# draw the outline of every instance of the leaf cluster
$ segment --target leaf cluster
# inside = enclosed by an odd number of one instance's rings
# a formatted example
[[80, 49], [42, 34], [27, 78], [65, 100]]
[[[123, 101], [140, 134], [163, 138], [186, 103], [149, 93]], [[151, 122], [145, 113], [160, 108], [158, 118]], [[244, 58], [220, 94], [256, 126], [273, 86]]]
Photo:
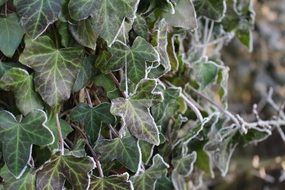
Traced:
[[[215, 173], [215, 169], [219, 169], [224, 176], [227, 172], [230, 158], [236, 146], [264, 139], [269, 135], [270, 131], [252, 127], [245, 135], [240, 126], [233, 124], [220, 108], [227, 110], [227, 82], [229, 69], [222, 61], [219, 53], [220, 47], [234, 36], [251, 51], [252, 44], [252, 27], [254, 23], [254, 12], [250, 0], [239, 1], [231, 0], [129, 0], [0, 0], [0, 189], [51, 189], [130, 190], [171, 189], [182, 190], [196, 187], [198, 178], [205, 174], [205, 179]], [[212, 99], [218, 102], [219, 106], [211, 104]]]

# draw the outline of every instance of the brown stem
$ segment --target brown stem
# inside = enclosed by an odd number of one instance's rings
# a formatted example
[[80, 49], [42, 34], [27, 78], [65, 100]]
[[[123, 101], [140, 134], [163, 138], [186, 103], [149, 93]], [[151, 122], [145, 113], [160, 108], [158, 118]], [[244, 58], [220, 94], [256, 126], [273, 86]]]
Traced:
[[101, 165], [99, 159], [97, 155], [90, 144], [88, 140], [88, 138], [84, 131], [78, 127], [74, 125], [71, 126], [73, 127], [80, 132], [80, 133], [83, 137], [86, 145], [87, 145], [87, 147], [91, 153], [94, 160], [96, 164], [100, 177], [104, 177], [103, 171], [101, 167]]
[[124, 91], [121, 90], [119, 82], [113, 73], [109, 73], [109, 74], [116, 86], [117, 87], [124, 98], [127, 98], [127, 96]]
[[87, 97], [87, 101], [90, 107], [93, 107], [93, 104], [88, 90], [86, 89], [85, 88], [85, 93]]

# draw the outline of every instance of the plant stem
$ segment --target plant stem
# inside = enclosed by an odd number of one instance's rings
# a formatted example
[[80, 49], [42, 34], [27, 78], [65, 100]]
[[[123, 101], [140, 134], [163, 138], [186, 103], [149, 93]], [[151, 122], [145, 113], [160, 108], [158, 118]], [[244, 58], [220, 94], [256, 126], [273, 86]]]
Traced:
[[127, 96], [124, 91], [121, 90], [120, 87], [119, 81], [117, 79], [114, 75], [115, 74], [111, 73], [109, 74], [116, 86], [117, 87], [124, 98], [127, 98]]
[[60, 148], [61, 155], [64, 155], [64, 141], [61, 128], [59, 117], [59, 114], [57, 113], [55, 114], [56, 120], [56, 125], [58, 133], [59, 138]]
[[184, 100], [189, 107], [193, 110], [200, 122], [204, 121], [203, 120], [203, 117], [201, 113], [198, 108], [194, 105], [195, 104], [191, 102], [187, 97], [188, 96], [185, 96], [182, 92], [181, 95]]
[[220, 106], [210, 99], [201, 93], [199, 92], [195, 89], [191, 87], [190, 87], [193, 92], [197, 94], [197, 95], [201, 97], [213, 105], [221, 112], [228, 116], [237, 126], [240, 126], [240, 123], [234, 115], [227, 110], [225, 110]]
[[87, 101], [90, 107], [93, 107], [93, 104], [88, 90], [86, 89], [85, 88], [85, 93], [87, 97]]
[[96, 164], [100, 177], [104, 177], [103, 170], [102, 170], [100, 162], [96, 153], [93, 149], [88, 140], [88, 138], [83, 130], [78, 127], [74, 125], [71, 126], [73, 127], [80, 132], [80, 133], [84, 139], [85, 143], [87, 146], [87, 147], [92, 155], [93, 158]]

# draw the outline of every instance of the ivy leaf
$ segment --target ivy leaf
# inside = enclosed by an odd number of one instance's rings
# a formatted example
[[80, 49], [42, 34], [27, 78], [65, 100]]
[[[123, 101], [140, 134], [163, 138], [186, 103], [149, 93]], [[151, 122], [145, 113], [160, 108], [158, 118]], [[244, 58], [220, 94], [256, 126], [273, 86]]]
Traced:
[[72, 185], [74, 189], [79, 190], [84, 190], [88, 188], [90, 184], [90, 176], [89, 174], [95, 165], [93, 161], [90, 157], [84, 157], [80, 158], [69, 155], [66, 156], [57, 154], [52, 155], [51, 159], [46, 163], [43, 166], [37, 173], [37, 178], [36, 185], [37, 189], [48, 189], [59, 190], [63, 189], [65, 181], [66, 180]]
[[3, 178], [4, 182], [4, 189], [7, 190], [36, 190], [35, 187], [36, 176], [30, 170], [26, 171], [20, 179], [15, 180], [14, 176], [10, 173], [6, 165], [0, 170], [0, 176]]
[[152, 41], [155, 45], [156, 49], [158, 52], [160, 56], [160, 66], [156, 68], [153, 68], [150, 73], [150, 77], [153, 77], [153, 72], [159, 70], [160, 67], [162, 67], [162, 74], [160, 71], [159, 74], [155, 74], [154, 78], [158, 76], [162, 75], [170, 71], [171, 69], [170, 61], [169, 56], [167, 51], [168, 49], [168, 26], [164, 18], [160, 22], [156, 23], [154, 27], [155, 33], [156, 34], [153, 39]]
[[196, 13], [193, 4], [191, 0], [178, 0], [175, 3], [176, 5], [174, 9], [176, 13], [172, 14], [171, 10], [164, 14], [164, 18], [165, 18], [167, 23], [172, 26], [176, 27], [180, 27], [188, 30], [192, 30], [196, 28], [197, 26]]
[[153, 79], [144, 79], [140, 81], [135, 90], [135, 92], [132, 96], [132, 99], [137, 100], [138, 100], [146, 105], [151, 106], [158, 103], [162, 102], [163, 98], [162, 94], [157, 88], [157, 81]]
[[137, 172], [140, 163], [141, 157], [140, 149], [136, 140], [133, 136], [129, 135], [124, 137], [112, 139], [113, 140], [102, 139], [97, 142], [95, 150], [96, 149], [101, 155], [100, 160], [104, 162], [112, 161], [116, 159], [117, 160], [123, 165], [127, 168], [133, 172]]
[[189, 176], [193, 169], [193, 164], [194, 164], [197, 158], [197, 154], [196, 152], [192, 152], [192, 153], [187, 155], [183, 155], [182, 157], [177, 158], [173, 160], [172, 159], [172, 163], [174, 167], [174, 172], [175, 172], [180, 175], [185, 176]]
[[0, 51], [3, 52], [4, 55], [8, 57], [12, 57], [17, 49], [22, 40], [22, 38], [24, 34], [24, 32], [18, 21], [18, 18], [16, 14], [14, 13], [10, 14], [8, 14], [6, 18], [0, 18], [0, 29], [1, 27], [0, 34]]
[[92, 0], [70, 0], [68, 6], [68, 8], [71, 18], [78, 21], [88, 18], [94, 11], [98, 3], [96, 5], [96, 1]]
[[61, 0], [14, 0], [17, 11], [17, 14], [21, 17], [20, 21], [23, 27], [26, 31], [28, 35], [32, 37], [34, 39], [38, 38], [48, 27], [51, 24], [56, 21], [61, 10]]
[[38, 94], [35, 93], [33, 83], [33, 77], [25, 70], [18, 68], [13, 68], [5, 72], [5, 74], [1, 77], [0, 82], [0, 88], [1, 88], [7, 91], [13, 91], [16, 99], [16, 104], [20, 111], [25, 115], [26, 115], [30, 112], [35, 109], [40, 109], [44, 108], [39, 97]]
[[94, 59], [91, 57], [85, 57], [83, 64], [83, 65], [80, 70], [78, 74], [77, 75], [76, 79], [74, 83], [72, 91], [75, 92], [79, 91], [87, 85], [89, 81], [92, 77], [95, 72], [95, 69], [93, 63], [94, 63]]
[[136, 84], [142, 79], [145, 78], [146, 74], [146, 62], [154, 62], [159, 61], [159, 55], [158, 53], [151, 44], [149, 44], [146, 40], [141, 37], [137, 37], [134, 42], [131, 48], [130, 48], [121, 42], [117, 41], [113, 45], [109, 50], [112, 55], [112, 56], [108, 62], [104, 62], [104, 65], [100, 64], [97, 66], [102, 70], [107, 73], [111, 70], [111, 71], [115, 71], [120, 69], [124, 66], [126, 61], [127, 65], [127, 72], [128, 78], [131, 83]]
[[[152, 144], [159, 145], [159, 132], [155, 122], [151, 114], [149, 108], [154, 104], [155, 97], [161, 98], [161, 94], [153, 92], [156, 86], [156, 80], [149, 80], [145, 79], [147, 80], [143, 80], [139, 83], [135, 93], [133, 96], [127, 99], [119, 98], [112, 100], [111, 113], [122, 118], [123, 122], [122, 130], [127, 127], [134, 136], [140, 140], [146, 141]], [[152, 83], [154, 86], [149, 85], [148, 83]]]
[[56, 27], [58, 31], [59, 37], [60, 35], [60, 40], [61, 44], [63, 47], [67, 47], [74, 46], [75, 42], [75, 41], [72, 36], [72, 34], [71, 34], [69, 29], [69, 25], [68, 23], [63, 21], [64, 22], [56, 22]]
[[27, 164], [30, 158], [33, 144], [38, 145], [46, 145], [50, 144], [54, 142], [54, 138], [52, 132], [44, 125], [47, 119], [46, 115], [43, 111], [39, 110], [35, 110], [26, 115], [21, 122], [17, 121], [14, 115], [7, 111], [0, 111], [0, 139], [2, 142], [2, 148], [4, 160], [8, 168], [14, 176], [18, 178], [22, 175], [26, 168], [26, 164]]
[[193, 2], [198, 16], [203, 16], [210, 19], [217, 21], [222, 21], [220, 20], [224, 17], [226, 10], [226, 1], [224, 0], [194, 0]]
[[143, 172], [133, 177], [132, 180], [134, 185], [134, 189], [145, 190], [154, 190], [156, 181], [167, 173], [167, 169], [169, 166], [168, 164], [164, 162], [163, 158], [159, 155], [158, 154], [153, 157], [153, 161], [152, 166]]
[[99, 105], [93, 108], [86, 104], [81, 103], [74, 108], [71, 113], [71, 118], [72, 120], [77, 121], [83, 124], [86, 132], [90, 139], [93, 144], [96, 140], [98, 136], [100, 129], [102, 123], [109, 124], [111, 124], [115, 122], [115, 118], [110, 112], [110, 104], [108, 103], [102, 103]]
[[144, 163], [148, 163], [152, 156], [153, 155], [154, 145], [151, 144], [145, 141], [139, 141], [139, 145], [141, 150], [142, 158], [142, 160]]
[[183, 112], [184, 110], [184, 104], [185, 104], [181, 96], [180, 97], [181, 91], [181, 89], [177, 88], [168, 88], [163, 91], [163, 96], [164, 98], [163, 102], [159, 104], [152, 107], [152, 112], [153, 116], [155, 119], [157, 124], [163, 126], [162, 131], [164, 131], [170, 118], [178, 112]]
[[85, 139], [78, 139], [76, 143], [72, 148], [73, 149], [66, 154], [71, 155], [72, 155], [76, 157], [85, 157], [87, 154], [85, 150], [86, 143]]
[[142, 140], [146, 141], [152, 144], [159, 145], [159, 132], [155, 122], [153, 118], [150, 113], [149, 108], [145, 107], [145, 105], [140, 102], [140, 101], [128, 99], [120, 98], [116, 98], [118, 99], [112, 100], [111, 113], [117, 116], [118, 116], [122, 117], [123, 121], [123, 127], [127, 127], [134, 136], [139, 139]]
[[253, 8], [253, 4], [252, 2], [248, 2], [244, 4], [242, 3], [231, 0], [226, 3], [232, 6], [228, 6], [225, 17], [222, 21], [222, 25], [224, 29], [228, 32], [235, 32], [237, 37], [243, 45], [244, 45], [250, 50], [248, 51], [252, 51], [253, 42], [252, 35], [252, 30], [254, 26], [255, 14], [255, 12]]
[[102, 38], [107, 42], [108, 46], [112, 45], [116, 39], [121, 26], [126, 17], [132, 20], [135, 16], [135, 14], [139, 1], [137, 0], [96, 0], [94, 6], [95, 8], [91, 16], [94, 20], [94, 26], [96, 31], [99, 35]]
[[208, 61], [202, 60], [193, 65], [193, 73], [194, 77], [200, 85], [200, 88], [203, 89], [212, 82], [214, 81], [218, 73], [218, 68], [216, 63], [212, 61]]
[[[56, 124], [56, 119], [54, 115], [55, 114], [49, 114], [48, 119], [46, 125], [49, 129], [53, 132], [55, 140], [54, 143], [53, 143], [48, 146], [50, 150], [60, 149], [59, 148], [59, 139], [58, 132]], [[65, 139], [69, 133], [71, 133], [73, 130], [68, 123], [64, 120], [60, 119], [60, 122], [62, 134], [63, 139]]]
[[105, 88], [104, 89], [107, 94], [106, 94], [109, 99], [114, 99], [119, 97], [120, 96], [120, 92], [118, 88], [116, 86], [113, 80], [111, 78], [104, 74], [98, 74], [94, 79], [94, 84], [95, 82], [96, 86], [99, 86], [103, 88]]
[[74, 82], [79, 71], [81, 66], [82, 52], [81, 48], [69, 47], [71, 48], [56, 49], [51, 39], [47, 36], [43, 36], [36, 40], [26, 39], [26, 47], [24, 51], [20, 57], [20, 62], [30, 67], [35, 70], [35, 78], [34, 78], [36, 89], [45, 101], [51, 106], [57, 105], [63, 101], [69, 98]]
[[9, 62], [4, 62], [0, 61], [0, 78], [3, 76], [5, 72], [14, 67], [23, 68], [25, 67], [23, 65], [19, 63]]
[[140, 15], [137, 15], [135, 20], [133, 24], [133, 28], [136, 33], [136, 35], [137, 33], [139, 37], [140, 36], [147, 40], [148, 38], [148, 34], [149, 32], [147, 23], [145, 19], [145, 18]]
[[156, 181], [155, 185], [155, 189], [160, 190], [160, 189], [163, 190], [161, 189], [166, 190], [173, 190], [174, 188], [172, 182], [168, 177], [164, 176], [162, 177]]
[[182, 157], [177, 158], [171, 161], [174, 167], [174, 169], [171, 175], [172, 182], [176, 190], [177, 189], [187, 189], [186, 183], [187, 184], [185, 177], [189, 177], [193, 170], [193, 166], [196, 161], [197, 157], [197, 153], [195, 151], [190, 154], [186, 155], [182, 155]]
[[209, 138], [209, 140], [205, 145], [203, 149], [207, 154], [209, 158], [210, 162], [210, 166], [212, 167], [211, 171], [212, 175], [214, 175], [213, 170], [214, 167], [218, 168], [221, 172], [224, 177], [228, 171], [230, 160], [233, 153], [235, 149], [238, 144], [239, 143], [234, 140], [234, 138], [238, 133], [238, 128], [234, 126], [226, 127], [221, 128], [220, 130], [214, 129], [217, 126], [212, 126], [211, 130], [213, 131], [208, 134]]
[[129, 174], [127, 173], [125, 173], [121, 175], [114, 175], [102, 178], [97, 177], [95, 176], [91, 178], [91, 181], [90, 190], [133, 190], [133, 188], [132, 184], [129, 180]]
[[[90, 18], [69, 25], [69, 30], [70, 28], [71, 33], [77, 42], [83, 46], [90, 48], [94, 50], [96, 49], [96, 43], [98, 36], [98, 35], [94, 28], [95, 28], [96, 24], [94, 23], [94, 19]], [[77, 1], [79, 0], [75, 0]], [[84, 10], [83, 12], [85, 12]]]

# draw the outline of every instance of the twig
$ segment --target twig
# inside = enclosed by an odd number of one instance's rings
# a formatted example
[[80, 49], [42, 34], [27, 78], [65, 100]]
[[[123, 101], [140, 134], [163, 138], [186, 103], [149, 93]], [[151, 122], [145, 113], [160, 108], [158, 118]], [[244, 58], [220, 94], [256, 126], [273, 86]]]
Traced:
[[96, 164], [100, 177], [104, 177], [103, 171], [98, 157], [97, 155], [90, 144], [88, 140], [88, 138], [84, 131], [78, 127], [74, 125], [71, 126], [73, 127], [80, 132], [80, 133], [84, 139], [85, 143], [87, 146], [87, 147], [92, 155], [93, 158]]
[[182, 92], [181, 95], [184, 100], [189, 107], [193, 110], [197, 117], [200, 121], [201, 122], [203, 121], [203, 117], [201, 113], [198, 108], [194, 105], [195, 104], [191, 102], [186, 96], [186, 94], [185, 96]]
[[220, 106], [210, 99], [201, 93], [199, 92], [195, 89], [190, 86], [190, 89], [199, 96], [201, 97], [213, 105], [221, 112], [228, 116], [237, 126], [241, 126], [241, 125], [235, 116], [227, 110], [225, 110]]
[[115, 84], [116, 86], [119, 90], [123, 97], [125, 98], [129, 97], [125, 94], [125, 92], [121, 90], [119, 82], [116, 77], [115, 77], [113, 73], [109, 73], [109, 74], [111, 78]]
[[64, 141], [61, 128], [59, 117], [59, 115], [57, 112], [55, 115], [56, 121], [56, 123], [58, 134], [60, 146], [59, 147], [60, 149], [61, 155], [64, 155]]
[[89, 93], [87, 89], [85, 87], [85, 92], [87, 99], [87, 101], [90, 107], [93, 107], [93, 104]]

